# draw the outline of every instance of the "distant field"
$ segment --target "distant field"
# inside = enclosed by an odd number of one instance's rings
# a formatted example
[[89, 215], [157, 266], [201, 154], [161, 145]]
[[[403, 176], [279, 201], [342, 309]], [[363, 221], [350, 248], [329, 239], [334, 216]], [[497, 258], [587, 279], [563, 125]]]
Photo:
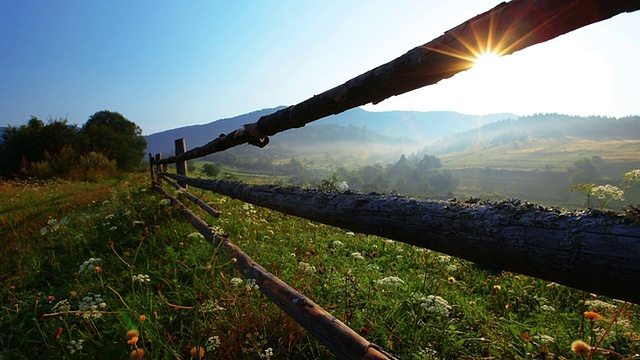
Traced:
[[538, 170], [545, 170], [564, 171], [576, 161], [582, 158], [590, 158], [594, 156], [599, 156], [606, 162], [627, 164], [631, 167], [637, 168], [640, 164], [640, 140], [591, 140], [579, 138], [569, 138], [565, 139], [538, 139], [534, 141], [518, 142], [486, 148], [481, 147], [456, 153], [439, 156], [444, 166], [451, 169], [478, 168], [489, 168], [503, 170], [531, 171]]

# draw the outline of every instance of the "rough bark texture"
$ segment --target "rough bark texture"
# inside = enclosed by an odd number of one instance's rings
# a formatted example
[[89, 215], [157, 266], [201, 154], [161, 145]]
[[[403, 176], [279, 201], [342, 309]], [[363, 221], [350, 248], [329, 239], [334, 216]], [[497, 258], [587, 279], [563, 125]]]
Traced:
[[159, 162], [171, 163], [200, 157], [246, 143], [262, 147], [268, 143], [267, 137], [287, 129], [296, 128], [318, 119], [369, 103], [377, 103], [387, 98], [439, 82], [471, 67], [476, 54], [485, 50], [488, 43], [492, 47], [501, 44], [497, 50], [506, 55], [535, 44], [543, 42], [587, 25], [610, 18], [620, 13], [640, 10], [640, 0], [514, 0], [502, 4], [461, 24], [428, 43], [417, 47], [392, 61], [358, 76], [338, 86], [290, 107], [262, 117], [255, 123], [249, 124], [226, 135], [222, 135], [205, 145]]
[[217, 235], [209, 225], [201, 219], [174, 197], [166, 193], [163, 189], [156, 187], [155, 189], [171, 200], [172, 204], [179, 206], [183, 215], [199, 233], [203, 235], [215, 247], [219, 247], [225, 255], [236, 260], [235, 267], [247, 278], [255, 279], [260, 291], [284, 311], [299, 323], [340, 359], [354, 359], [389, 360], [395, 358], [376, 345], [369, 342], [336, 318], [299, 292], [268, 272], [246, 254], [226, 237]]
[[441, 252], [483, 264], [490, 264], [501, 269], [528, 275], [599, 294], [640, 304], [640, 292], [637, 287], [640, 282], [640, 218], [635, 214], [618, 214], [596, 210], [572, 212], [511, 200], [498, 202], [421, 200], [403, 197], [372, 194], [343, 193], [270, 186], [253, 186], [240, 183], [186, 178], [175, 175], [168, 175], [195, 187], [209, 190], [260, 206], [361, 233], [372, 234]]

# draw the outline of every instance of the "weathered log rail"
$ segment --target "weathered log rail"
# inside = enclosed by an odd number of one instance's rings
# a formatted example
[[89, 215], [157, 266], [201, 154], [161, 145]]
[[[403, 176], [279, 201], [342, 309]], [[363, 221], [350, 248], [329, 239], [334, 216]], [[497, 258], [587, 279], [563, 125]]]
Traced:
[[576, 288], [640, 304], [640, 292], [634, 284], [640, 284], [640, 222], [624, 215], [594, 210], [571, 212], [510, 200], [497, 202], [421, 200], [403, 197], [372, 194], [344, 193], [281, 187], [266, 185], [250, 185], [234, 182], [188, 178], [180, 175], [162, 174], [197, 188], [208, 190], [256, 205], [357, 232], [371, 234], [434, 250], [475, 262], [492, 265], [502, 269], [532, 276]]
[[159, 161], [160, 164], [180, 162], [200, 157], [246, 143], [262, 147], [268, 143], [268, 136], [293, 128], [297, 128], [324, 117], [370, 103], [378, 103], [387, 98], [405, 93], [440, 81], [472, 67], [478, 54], [488, 50], [498, 51], [502, 55], [507, 55], [532, 45], [546, 41], [584, 26], [607, 19], [624, 12], [631, 12], [640, 9], [640, 0], [515, 0], [500, 5], [463, 23], [424, 45], [419, 46], [390, 62], [373, 69], [331, 89], [297, 104], [262, 117], [256, 122], [235, 130], [228, 134], [223, 134], [205, 145]]

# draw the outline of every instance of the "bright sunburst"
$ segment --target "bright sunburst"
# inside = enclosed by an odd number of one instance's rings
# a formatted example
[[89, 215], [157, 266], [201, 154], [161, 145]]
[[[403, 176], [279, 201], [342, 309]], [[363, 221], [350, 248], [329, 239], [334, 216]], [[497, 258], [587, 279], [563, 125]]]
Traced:
[[499, 62], [500, 55], [495, 52], [487, 52], [478, 55], [473, 61], [474, 63], [474, 68], [483, 68], [481, 69], [490, 68], [495, 68]]

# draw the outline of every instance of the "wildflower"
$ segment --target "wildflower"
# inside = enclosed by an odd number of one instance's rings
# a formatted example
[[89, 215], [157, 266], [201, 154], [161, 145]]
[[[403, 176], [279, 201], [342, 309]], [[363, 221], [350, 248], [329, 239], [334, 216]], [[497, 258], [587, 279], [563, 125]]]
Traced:
[[132, 350], [130, 354], [130, 359], [133, 360], [140, 360], [144, 357], [145, 353], [144, 349], [140, 348], [135, 348], [137, 349]]
[[458, 270], [457, 266], [453, 264], [449, 264], [451, 265], [448, 265], [446, 269], [450, 272], [454, 272]]
[[554, 343], [555, 341], [556, 340], [552, 337], [547, 335], [534, 335], [533, 338], [543, 344]]
[[210, 300], [206, 300], [200, 305], [199, 310], [202, 314], [211, 313], [218, 311], [225, 311], [226, 309], [220, 306], [217, 301]]
[[108, 306], [103, 300], [101, 294], [95, 294], [93, 295], [85, 296], [80, 303], [78, 307], [81, 313], [77, 314], [87, 319], [90, 318], [99, 318], [103, 315], [97, 309], [104, 309]]
[[450, 312], [452, 308], [445, 299], [439, 296], [430, 295], [423, 299], [422, 297], [420, 307], [430, 312], [434, 313], [443, 317], [448, 317]]
[[54, 339], [57, 341], [59, 340], [60, 336], [63, 331], [63, 328], [62, 327], [58, 327], [54, 335]]
[[162, 206], [166, 206], [170, 205], [170, 200], [168, 199], [163, 199], [159, 201], [159, 205]]
[[139, 340], [139, 334], [138, 330], [134, 329], [132, 329], [126, 332], [127, 343], [132, 346], [134, 346], [136, 345], [138, 340]]
[[445, 255], [439, 255], [438, 257], [438, 261], [441, 263], [446, 263], [450, 262], [451, 258], [451, 256]]
[[55, 298], [53, 295], [49, 295], [47, 298], [49, 302], [52, 302]]
[[191, 348], [190, 353], [191, 357], [192, 357], [196, 359], [201, 359], [203, 358], [205, 353], [205, 349], [203, 347], [199, 346], [195, 346]]
[[351, 258], [352, 257], [356, 260], [363, 260], [364, 258], [361, 254], [360, 252], [355, 252], [351, 254]]
[[351, 236], [355, 236], [355, 233], [350, 231], [345, 233], [347, 234], [345, 235]]
[[584, 316], [589, 320], [597, 320], [601, 318], [601, 316], [597, 313], [594, 311], [586, 311], [585, 313], [584, 311]]
[[332, 242], [332, 246], [335, 247], [342, 247], [344, 245], [341, 241], [337, 240], [336, 240]]
[[73, 353], [78, 352], [82, 351], [83, 347], [83, 345], [82, 345], [84, 341], [83, 339], [79, 339], [77, 340], [71, 340], [69, 344], [69, 345], [66, 346], [70, 354], [75, 354]]
[[102, 268], [99, 266], [95, 266], [94, 269], [95, 272], [98, 273], [102, 272]]
[[624, 191], [617, 187], [607, 184], [605, 185], [596, 186], [592, 190], [592, 195], [597, 198], [602, 200], [605, 199], [610, 198], [613, 200], [624, 200]]
[[141, 314], [139, 317], [140, 321], [142, 322], [146, 321], [147, 318], [145, 314]]
[[374, 283], [384, 286], [389, 287], [397, 287], [404, 283], [404, 281], [398, 277], [392, 276], [388, 277], [387, 277], [380, 280], [375, 280]]
[[230, 284], [235, 287], [237, 287], [243, 284], [245, 282], [242, 279], [235, 277], [230, 280]]
[[591, 346], [583, 341], [581, 340], [575, 340], [571, 345], [571, 350], [575, 353], [581, 356], [585, 356], [591, 353]]
[[255, 279], [250, 278], [246, 280], [245, 290], [250, 291], [255, 290], [253, 289], [258, 290], [259, 288], [259, 287], [256, 283], [256, 279]]
[[493, 287], [493, 291], [496, 292], [502, 291], [501, 290], [501, 286], [499, 285], [494, 285]]
[[206, 344], [205, 345], [207, 351], [211, 352], [215, 350], [221, 345], [221, 341], [219, 337], [219, 336], [208, 337]]
[[78, 274], [79, 274], [85, 271], [86, 270], [95, 270], [96, 263], [100, 262], [101, 260], [101, 258], [90, 258], [90, 259], [86, 261], [79, 267]]
[[458, 281], [453, 277], [449, 277], [448, 280], [448, 281], [450, 284], [454, 284]]
[[640, 179], [640, 169], [636, 170], [632, 170], [627, 172], [622, 175], [623, 179], [627, 180]]
[[305, 262], [299, 262], [299, 267], [305, 274], [310, 275], [315, 274], [316, 272], [316, 268], [313, 266]]
[[554, 307], [546, 304], [544, 304], [540, 306], [541, 311], [554, 312], [557, 310]]
[[617, 310], [617, 306], [600, 300], [595, 299], [597, 300], [589, 300], [585, 301], [585, 305], [589, 306], [593, 308], [598, 309], [610, 311], [614, 311]]
[[264, 355], [263, 353], [260, 354], [260, 358], [269, 360], [273, 356], [273, 352], [272, 348], [268, 348], [264, 351]]
[[143, 274], [133, 275], [132, 280], [133, 282], [144, 283], [148, 283], [151, 281], [149, 276]]

